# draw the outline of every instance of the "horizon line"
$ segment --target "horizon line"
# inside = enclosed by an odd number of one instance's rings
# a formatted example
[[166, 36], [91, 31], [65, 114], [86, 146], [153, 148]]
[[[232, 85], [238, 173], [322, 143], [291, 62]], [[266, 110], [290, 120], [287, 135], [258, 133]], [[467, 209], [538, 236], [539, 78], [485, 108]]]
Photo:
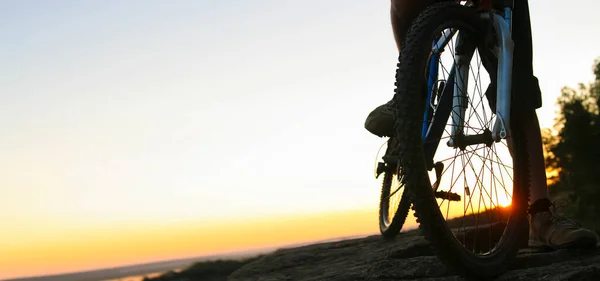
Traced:
[[[300, 247], [317, 244], [334, 242], [346, 240], [362, 238], [374, 235], [378, 235], [378, 233], [374, 232], [370, 234], [350, 235], [297, 243], [292, 243], [276, 246], [256, 248], [238, 251], [232, 251], [208, 255], [181, 258], [166, 260], [162, 260], [144, 263], [135, 264], [86, 270], [80, 271], [68, 271], [61, 273], [46, 275], [33, 275], [4, 279], [0, 279], [0, 281], [36, 281], [53, 280], [53, 278], [63, 277], [73, 275], [81, 275], [97, 273], [104, 271], [113, 271], [118, 270], [122, 273], [117, 276], [102, 280], [110, 280], [116, 278], [121, 278], [134, 275], [141, 275], [155, 272], [172, 270], [182, 266], [190, 266], [195, 263], [200, 262], [207, 262], [221, 260], [239, 260], [258, 256], [271, 253], [281, 249], [286, 249]], [[124, 270], [133, 270], [137, 267], [148, 267], [150, 266], [165, 267], [165, 269], [153, 271], [149, 269], [145, 270], [141, 269], [136, 270], [144, 272], [131, 272], [124, 275], [127, 272], [121, 272]]]

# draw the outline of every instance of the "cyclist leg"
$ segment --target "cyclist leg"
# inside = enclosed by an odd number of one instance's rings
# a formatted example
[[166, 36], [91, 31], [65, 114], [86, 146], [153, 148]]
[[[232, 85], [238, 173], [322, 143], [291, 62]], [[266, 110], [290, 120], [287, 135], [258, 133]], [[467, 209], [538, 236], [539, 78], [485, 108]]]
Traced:
[[[419, 13], [434, 2], [434, 0], [391, 0], [390, 16], [392, 28], [398, 52], [400, 52], [402, 44], [410, 26], [414, 20], [418, 17]], [[371, 133], [381, 137], [384, 136], [392, 136], [394, 133], [394, 98], [386, 103], [374, 109], [368, 116], [365, 122], [365, 128]]]
[[[535, 110], [541, 106], [541, 93], [537, 78], [534, 76], [532, 64], [533, 58], [531, 28], [527, 1], [517, 1], [520, 3], [515, 3], [513, 19], [513, 29], [514, 51], [512, 77], [512, 91], [513, 101], [519, 101], [512, 104], [515, 110], [520, 113], [520, 122], [524, 123], [528, 145], [531, 180], [531, 192], [530, 196], [531, 202], [535, 202], [539, 200], [548, 198], [545, 169], [539, 124]], [[495, 111], [496, 95], [496, 90], [497, 60], [490, 50], [486, 49], [480, 50], [482, 62], [490, 75], [491, 81], [486, 92], [491, 109]], [[509, 148], [512, 153], [512, 147], [509, 141]]]
[[391, 0], [391, 4], [390, 13], [392, 28], [394, 36], [398, 51], [400, 52], [403, 41], [412, 23], [425, 8], [434, 3], [434, 0]]
[[528, 141], [528, 145], [531, 181], [531, 191], [530, 198], [532, 203], [549, 197], [547, 189], [545, 166], [539, 122], [535, 110], [542, 106], [541, 92], [538, 80], [534, 75], [532, 66], [533, 60], [532, 35], [528, 4], [527, 0], [515, 1], [513, 22], [514, 30], [513, 36], [515, 47], [514, 51], [513, 84], [513, 91], [515, 96], [520, 102], [514, 105], [523, 107], [518, 110], [522, 113], [522, 120], [526, 129], [526, 138]]
[[513, 22], [514, 30], [513, 38], [515, 44], [513, 76], [513, 95], [523, 102], [514, 104], [514, 106], [525, 106], [517, 109], [522, 113], [521, 117], [524, 125], [526, 138], [528, 142], [527, 147], [529, 155], [529, 164], [531, 180], [530, 194], [532, 203], [529, 209], [530, 216], [529, 245], [534, 247], [543, 246], [558, 248], [587, 246], [596, 246], [597, 238], [594, 233], [571, 220], [558, 214], [553, 204], [549, 199], [545, 170], [545, 163], [543, 154], [541, 134], [539, 123], [535, 110], [542, 106], [541, 92], [537, 78], [534, 76], [532, 64], [533, 59], [531, 27], [528, 0], [515, 1]]

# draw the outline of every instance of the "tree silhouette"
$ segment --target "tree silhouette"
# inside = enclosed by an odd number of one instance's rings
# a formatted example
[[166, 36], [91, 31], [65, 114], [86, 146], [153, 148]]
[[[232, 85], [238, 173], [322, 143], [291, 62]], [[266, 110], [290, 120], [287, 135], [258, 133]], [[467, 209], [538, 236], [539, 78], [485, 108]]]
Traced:
[[593, 69], [595, 76], [595, 81], [587, 85], [580, 84], [578, 89], [563, 88], [557, 102], [560, 112], [555, 124], [555, 134], [548, 130], [544, 132], [543, 137], [546, 153], [546, 161], [549, 174], [551, 197], [568, 199], [569, 203], [564, 206], [564, 212], [587, 225], [598, 228], [600, 224], [594, 220], [600, 215], [600, 119], [599, 111], [600, 103], [600, 60], [596, 60]]

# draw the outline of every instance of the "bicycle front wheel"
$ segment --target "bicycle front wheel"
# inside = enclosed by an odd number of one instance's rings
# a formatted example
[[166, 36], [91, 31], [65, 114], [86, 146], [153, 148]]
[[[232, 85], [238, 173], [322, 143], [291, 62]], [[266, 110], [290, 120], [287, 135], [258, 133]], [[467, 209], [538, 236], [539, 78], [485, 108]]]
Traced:
[[[495, 113], [495, 94], [486, 91], [486, 86], [494, 85], [495, 70], [490, 68], [491, 75], [484, 69], [481, 55], [489, 51], [489, 27], [475, 9], [450, 2], [433, 5], [423, 12], [413, 24], [407, 35], [398, 66], [396, 81], [397, 121], [396, 125], [401, 160], [407, 190], [412, 201], [422, 230], [442, 260], [466, 277], [485, 278], [497, 276], [505, 271], [509, 262], [514, 258], [527, 228], [526, 211], [529, 193], [526, 142], [522, 129], [517, 122], [508, 123], [510, 135], [498, 143], [491, 138], [491, 131], [497, 117]], [[435, 87], [427, 81], [433, 81], [445, 86]], [[517, 114], [511, 114], [511, 120], [518, 120]]]

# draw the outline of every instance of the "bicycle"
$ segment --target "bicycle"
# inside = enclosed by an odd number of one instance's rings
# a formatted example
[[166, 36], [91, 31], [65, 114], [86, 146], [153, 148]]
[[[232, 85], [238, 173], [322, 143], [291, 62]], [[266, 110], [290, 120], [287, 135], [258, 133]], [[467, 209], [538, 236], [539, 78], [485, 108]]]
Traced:
[[[402, 177], [402, 171], [399, 162], [397, 147], [397, 138], [391, 136], [380, 148], [376, 156], [375, 177], [377, 180], [383, 174], [382, 186], [381, 190], [378, 216], [380, 233], [385, 238], [392, 238], [398, 235], [404, 224], [410, 208], [411, 204], [405, 189]], [[385, 145], [386, 147], [384, 155], [380, 157], [380, 153]]]
[[[411, 199], [421, 231], [436, 251], [440, 259], [464, 276], [479, 279], [494, 277], [506, 271], [509, 262], [513, 260], [527, 230], [527, 210], [529, 193], [529, 177], [524, 129], [519, 123], [519, 112], [510, 108], [515, 104], [511, 97], [513, 45], [512, 38], [512, 1], [494, 0], [466, 1], [444, 1], [428, 7], [413, 23], [407, 35], [400, 56], [396, 76], [396, 123], [400, 178], [405, 186], [407, 197]], [[488, 80], [488, 89], [482, 95], [482, 85]], [[481, 64], [488, 75], [481, 75]]]

